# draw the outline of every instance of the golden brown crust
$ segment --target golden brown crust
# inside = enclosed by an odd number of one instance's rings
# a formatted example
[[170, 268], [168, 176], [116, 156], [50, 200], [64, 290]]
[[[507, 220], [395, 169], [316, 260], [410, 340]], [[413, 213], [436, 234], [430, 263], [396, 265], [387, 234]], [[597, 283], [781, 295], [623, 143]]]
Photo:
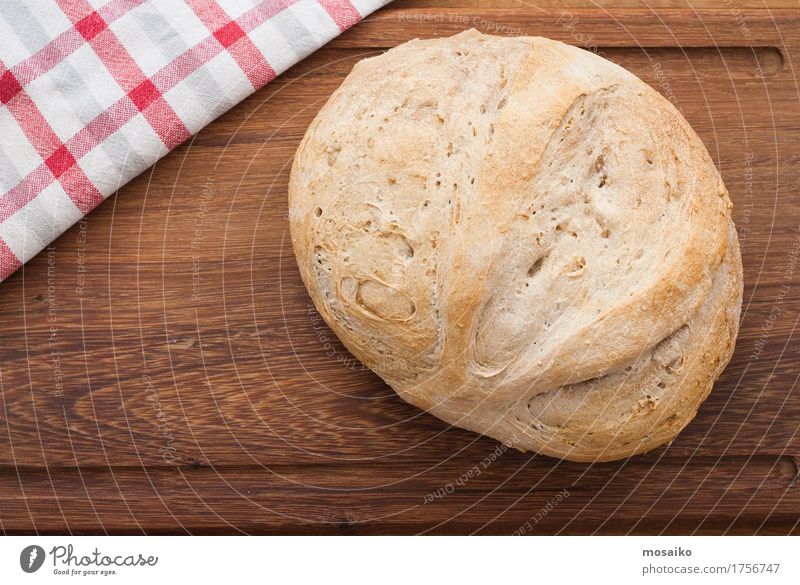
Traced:
[[[741, 301], [741, 263], [727, 192], [703, 144], [671, 104], [633, 75], [595, 55], [543, 38], [500, 38], [469, 31], [448, 39], [413, 41], [358, 64], [315, 119], [297, 151], [289, 186], [291, 234], [302, 277], [320, 313], [351, 352], [386, 380], [406, 400], [450, 422], [497, 438], [515, 446], [575, 460], [614, 459], [645, 451], [670, 440], [692, 417], [731, 355]], [[664, 368], [660, 361], [677, 352], [684, 356], [683, 372], [648, 385]]]

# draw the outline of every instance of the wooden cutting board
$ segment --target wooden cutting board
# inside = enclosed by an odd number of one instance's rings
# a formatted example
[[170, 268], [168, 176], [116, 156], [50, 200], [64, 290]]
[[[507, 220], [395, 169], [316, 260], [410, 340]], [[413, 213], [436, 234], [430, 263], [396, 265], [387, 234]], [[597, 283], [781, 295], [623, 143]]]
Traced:
[[[320, 533], [800, 533], [800, 436], [800, 346], [796, 329], [800, 318], [800, 93], [800, 10], [716, 9], [412, 8], [398, 4], [373, 15], [227, 114], [127, 186], [0, 286], [0, 527], [4, 532], [141, 533]], [[745, 285], [742, 325], [735, 356], [694, 422], [668, 447], [622, 462], [586, 466], [502, 449], [496, 442], [449, 426], [401, 401], [379, 378], [359, 367], [315, 313], [301, 282], [288, 241], [286, 191], [291, 157], [309, 122], [356, 61], [412, 38], [449, 35], [473, 26], [486, 32], [542, 35], [583, 46], [625, 66], [673, 100], [705, 142], [730, 189], [743, 250]]]

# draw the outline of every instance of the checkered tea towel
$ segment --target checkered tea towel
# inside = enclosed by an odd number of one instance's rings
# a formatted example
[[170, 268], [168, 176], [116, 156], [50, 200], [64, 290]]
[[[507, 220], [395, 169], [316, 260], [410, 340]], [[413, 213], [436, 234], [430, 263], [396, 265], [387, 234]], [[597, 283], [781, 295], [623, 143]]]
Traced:
[[113, 192], [222, 113], [389, 0], [0, 0], [0, 282]]

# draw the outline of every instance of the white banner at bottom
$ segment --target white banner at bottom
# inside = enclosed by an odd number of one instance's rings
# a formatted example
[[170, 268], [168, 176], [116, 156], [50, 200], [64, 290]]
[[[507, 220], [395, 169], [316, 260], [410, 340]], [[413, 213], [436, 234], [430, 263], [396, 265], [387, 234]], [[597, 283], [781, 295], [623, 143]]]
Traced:
[[228, 582], [387, 584], [446, 583], [535, 583], [551, 580], [573, 582], [579, 578], [619, 583], [662, 583], [666, 582], [800, 584], [797, 537], [534, 537], [526, 538], [504, 537], [192, 537], [124, 537], [16, 536], [0, 538], [0, 583], [107, 583], [120, 584], [163, 583], [174, 580], [196, 579], [203, 583], [224, 580]]

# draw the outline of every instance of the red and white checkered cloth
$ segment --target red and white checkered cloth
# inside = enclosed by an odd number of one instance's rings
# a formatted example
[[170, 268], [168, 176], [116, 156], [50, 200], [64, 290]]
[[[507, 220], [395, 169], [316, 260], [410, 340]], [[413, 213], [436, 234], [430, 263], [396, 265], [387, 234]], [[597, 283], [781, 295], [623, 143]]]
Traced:
[[390, 0], [0, 0], [0, 282], [112, 193], [200, 129], [261, 86]]

